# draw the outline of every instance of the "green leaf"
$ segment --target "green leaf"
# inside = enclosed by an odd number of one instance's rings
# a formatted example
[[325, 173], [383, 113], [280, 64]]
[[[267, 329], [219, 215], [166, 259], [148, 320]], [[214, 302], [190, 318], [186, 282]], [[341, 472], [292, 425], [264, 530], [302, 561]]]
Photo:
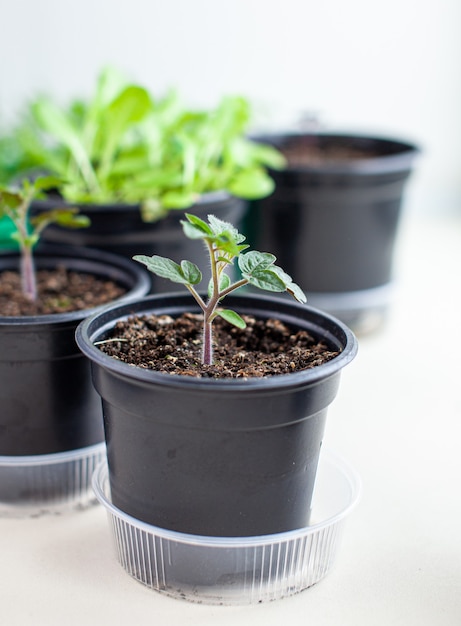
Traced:
[[[195, 226], [201, 230], [203, 234], [210, 235], [214, 234], [211, 227], [203, 220], [197, 216], [193, 215], [194, 214], [185, 213], [185, 217], [186, 217], [189, 223]], [[182, 221], [183, 226], [185, 221]]]
[[12, 190], [4, 188], [0, 188], [0, 205], [3, 210], [3, 207], [11, 209], [15, 209], [19, 207], [23, 201], [22, 196], [20, 192], [16, 192]]
[[297, 283], [292, 282], [287, 288], [287, 292], [293, 297], [297, 300], [302, 303], [306, 303], [307, 301], [306, 295], [299, 285], [295, 284]]
[[63, 183], [62, 179], [56, 176], [41, 176], [36, 178], [33, 182], [33, 187], [37, 192], [44, 191], [55, 188], [59, 188]]
[[246, 323], [239, 314], [231, 310], [226, 309], [224, 310], [219, 310], [215, 312], [229, 323], [237, 327], [242, 329], [246, 328]]
[[[181, 261], [181, 266], [170, 259], [156, 255], [150, 257], [145, 255], [137, 255], [133, 257], [133, 259], [145, 265], [149, 271], [163, 278], [166, 278], [173, 282], [187, 285], [188, 284], [196, 284], [201, 281], [202, 276], [198, 267], [191, 263], [186, 261]], [[190, 283], [189, 280], [192, 276], [194, 279], [194, 283]], [[186, 268], [186, 275], [184, 272], [184, 268]], [[185, 262], [189, 265], [184, 266]], [[194, 265], [194, 269], [190, 267]]]
[[270, 268], [268, 269], [261, 269], [256, 270], [250, 275], [245, 276], [248, 280], [250, 284], [263, 290], [277, 292], [284, 292], [286, 289], [286, 283]]
[[198, 198], [198, 193], [184, 190], [171, 190], [161, 195], [161, 202], [164, 207], [170, 209], [184, 209], [189, 207], [196, 203]]
[[202, 275], [200, 271], [197, 266], [193, 263], [186, 260], [181, 260], [181, 267], [182, 273], [184, 277], [188, 284], [193, 285], [200, 283], [202, 279]]
[[249, 147], [249, 150], [253, 159], [273, 169], [280, 170], [286, 167], [287, 161], [284, 155], [274, 147], [270, 145], [255, 143], [252, 142]]
[[272, 178], [261, 168], [256, 168], [249, 170], [244, 170], [238, 173], [232, 178], [227, 187], [229, 192], [236, 196], [248, 199], [256, 199], [270, 195], [275, 190], [275, 184]]
[[107, 175], [122, 137], [131, 125], [142, 120], [152, 108], [152, 104], [149, 94], [146, 89], [135, 85], [130, 85], [123, 90], [110, 104], [106, 110], [99, 131], [99, 141], [103, 147], [100, 153], [102, 153], [100, 170], [102, 177]]
[[285, 272], [281, 267], [274, 265], [271, 268], [272, 272], [273, 272], [285, 283], [286, 289], [293, 297], [299, 301], [304, 303], [307, 301], [306, 296], [302, 289], [295, 283], [293, 281], [292, 277]]
[[61, 209], [57, 208], [48, 211], [44, 211], [39, 213], [30, 219], [31, 224], [39, 231], [41, 231], [50, 224], [54, 223], [67, 228], [73, 228], [75, 229], [88, 227], [91, 223], [89, 218], [87, 216], [79, 214], [79, 210], [77, 208], [73, 209]]
[[272, 254], [255, 251], [246, 252], [241, 254], [238, 259], [238, 265], [244, 277], [249, 278], [255, 270], [264, 270], [271, 266], [276, 261], [276, 257]]
[[[219, 281], [219, 287], [218, 285], [219, 292], [221, 292], [228, 288], [231, 284], [231, 278], [226, 274], [221, 274]], [[208, 287], [208, 297], [212, 297], [214, 289], [213, 281], [214, 280], [210, 279]]]
[[213, 236], [213, 232], [208, 224], [196, 216], [186, 213], [185, 215], [188, 221], [184, 220], [181, 220], [183, 231], [186, 236], [191, 239], [211, 239]]
[[74, 127], [68, 116], [50, 100], [46, 98], [39, 98], [32, 106], [32, 110], [35, 117], [42, 129], [46, 131], [56, 140], [60, 141], [70, 152], [85, 181], [89, 188], [98, 189], [98, 184], [95, 173], [92, 166], [90, 158], [79, 132]]
[[209, 214], [208, 217], [208, 222], [214, 235], [217, 236], [225, 235], [226, 237], [238, 239], [239, 234], [236, 228], [230, 223], [222, 220], [213, 215]]
[[130, 124], [142, 120], [152, 108], [152, 104], [150, 96], [146, 89], [135, 85], [130, 85], [123, 90], [109, 105], [107, 111], [107, 124], [111, 127], [111, 131], [115, 134], [122, 134]]
[[306, 296], [302, 290], [283, 269], [278, 266], [274, 265], [276, 257], [269, 253], [263, 253], [256, 251], [252, 251], [240, 255], [238, 262], [243, 277], [247, 279], [252, 285], [264, 290], [276, 292], [288, 291], [294, 298], [301, 302], [306, 302]]

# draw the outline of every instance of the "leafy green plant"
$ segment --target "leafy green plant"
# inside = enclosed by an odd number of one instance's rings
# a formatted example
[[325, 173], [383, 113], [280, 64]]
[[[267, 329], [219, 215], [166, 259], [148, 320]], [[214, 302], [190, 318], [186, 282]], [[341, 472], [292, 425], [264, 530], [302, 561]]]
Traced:
[[85, 227], [89, 225], [89, 219], [82, 215], [77, 215], [79, 209], [55, 209], [43, 212], [36, 216], [31, 218], [29, 214], [30, 205], [33, 199], [41, 194], [45, 190], [57, 185], [57, 179], [50, 177], [39, 177], [32, 182], [24, 180], [21, 188], [5, 187], [0, 186], [0, 218], [7, 217], [11, 219], [15, 227], [15, 231], [10, 235], [18, 244], [21, 258], [20, 269], [23, 294], [31, 300], [36, 300], [37, 292], [33, 253], [33, 248], [39, 240], [41, 232], [48, 224], [57, 223], [62, 226], [73, 228]]
[[209, 111], [189, 110], [182, 105], [177, 94], [172, 92], [161, 98], [155, 98], [142, 86], [125, 82], [115, 70], [106, 69], [98, 79], [94, 95], [87, 101], [75, 100], [67, 107], [60, 107], [50, 97], [40, 96], [30, 104], [26, 118], [16, 131], [17, 139], [29, 161], [64, 180], [58, 191], [69, 202], [103, 203], [122, 202], [141, 204], [143, 217], [148, 221], [158, 219], [171, 209], [184, 209], [195, 203], [203, 193], [223, 190], [240, 197], [251, 198], [262, 197], [273, 192], [274, 184], [267, 172], [267, 167], [280, 168], [285, 164], [284, 158], [275, 148], [251, 141], [244, 136], [250, 120], [250, 106], [242, 97], [224, 97], [216, 108]]
[[[190, 292], [203, 312], [203, 347], [202, 360], [204, 364], [212, 364], [213, 360], [212, 322], [218, 315], [239, 328], [245, 328], [245, 322], [237, 312], [218, 306], [225, 296], [245, 285], [250, 284], [261, 289], [274, 292], [287, 292], [300, 302], [306, 302], [305, 294], [281, 268], [275, 265], [276, 258], [273, 254], [254, 251], [243, 252], [250, 246], [244, 244], [245, 236], [239, 233], [233, 225], [210, 215], [207, 222], [193, 215], [185, 213], [186, 220], [181, 220], [184, 233], [189, 239], [203, 240], [208, 251], [211, 268], [211, 276], [208, 288], [208, 296], [205, 301], [195, 288], [202, 280], [202, 273], [195, 263], [185, 260], [179, 264], [168, 258], [156, 255], [150, 257], [145, 255], [137, 255], [132, 258], [144, 264], [150, 271], [159, 276], [184, 285]], [[236, 258], [242, 277], [234, 282], [226, 272], [232, 265]]]

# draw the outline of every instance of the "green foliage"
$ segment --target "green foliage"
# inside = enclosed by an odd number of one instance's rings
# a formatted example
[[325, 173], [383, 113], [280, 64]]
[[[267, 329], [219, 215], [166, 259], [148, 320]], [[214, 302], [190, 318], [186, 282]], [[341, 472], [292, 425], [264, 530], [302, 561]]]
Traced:
[[240, 97], [226, 97], [211, 111], [198, 111], [185, 109], [174, 91], [161, 98], [154, 98], [143, 86], [127, 83], [114, 69], [107, 69], [99, 76], [93, 96], [86, 101], [75, 100], [66, 107], [58, 106], [50, 97], [42, 96], [33, 101], [16, 132], [16, 138], [27, 163], [62, 178], [59, 190], [64, 199], [71, 202], [116, 202], [141, 203], [143, 218], [149, 221], [162, 218], [169, 209], [184, 209], [196, 202], [203, 193], [222, 190], [244, 198], [264, 197], [273, 191], [274, 183], [267, 172], [267, 167], [280, 168], [286, 164], [283, 156], [273, 147], [258, 144], [244, 137], [250, 120], [249, 102]]
[[33, 301], [36, 297], [36, 284], [32, 253], [33, 248], [39, 240], [41, 233], [46, 226], [52, 223], [56, 223], [62, 226], [70, 228], [81, 228], [89, 225], [89, 220], [86, 216], [78, 215], [78, 209], [54, 209], [42, 212], [38, 215], [33, 217], [29, 216], [30, 205], [33, 199], [41, 196], [47, 189], [53, 188], [60, 182], [54, 177], [38, 177], [32, 182], [24, 180], [20, 188], [0, 186], [0, 218], [8, 218], [13, 222], [15, 229], [10, 236], [18, 243], [21, 256], [21, 268], [23, 292]]
[[[208, 250], [211, 267], [211, 277], [208, 287], [208, 300], [204, 300], [195, 288], [202, 280], [202, 272], [195, 264], [184, 260], [179, 264], [165, 257], [154, 255], [150, 257], [145, 255], [137, 255], [133, 257], [136, 261], [143, 263], [149, 271], [159, 276], [184, 285], [191, 292], [204, 314], [203, 351], [203, 363], [212, 364], [212, 336], [211, 323], [218, 315], [230, 323], [240, 328], [245, 328], [245, 322], [236, 312], [218, 306], [225, 296], [248, 283], [260, 289], [275, 292], [287, 292], [300, 302], [306, 302], [305, 293], [280, 267], [275, 265], [276, 258], [273, 254], [254, 251], [245, 252], [249, 246], [244, 244], [245, 238], [233, 225], [210, 215], [207, 222], [194, 215], [185, 213], [186, 220], [182, 220], [183, 232], [189, 239], [203, 240]], [[226, 272], [234, 263], [236, 258], [242, 277], [234, 282]]]

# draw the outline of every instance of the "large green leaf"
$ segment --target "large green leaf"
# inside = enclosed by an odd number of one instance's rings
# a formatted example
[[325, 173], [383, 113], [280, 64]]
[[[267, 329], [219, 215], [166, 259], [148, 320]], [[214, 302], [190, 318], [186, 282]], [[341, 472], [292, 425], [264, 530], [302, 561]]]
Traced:
[[92, 166], [91, 161], [84, 144], [83, 139], [64, 111], [58, 107], [49, 98], [40, 98], [32, 104], [32, 110], [37, 121], [41, 128], [51, 134], [54, 139], [60, 142], [68, 149], [81, 173], [89, 189], [97, 190], [98, 184], [95, 173]]
[[130, 85], [123, 90], [108, 106], [103, 119], [103, 124], [101, 124], [99, 142], [103, 147], [101, 151], [102, 157], [101, 156], [100, 176], [106, 176], [110, 168], [121, 139], [129, 127], [134, 123], [141, 121], [148, 113], [152, 107], [150, 96], [146, 89], [135, 85]]

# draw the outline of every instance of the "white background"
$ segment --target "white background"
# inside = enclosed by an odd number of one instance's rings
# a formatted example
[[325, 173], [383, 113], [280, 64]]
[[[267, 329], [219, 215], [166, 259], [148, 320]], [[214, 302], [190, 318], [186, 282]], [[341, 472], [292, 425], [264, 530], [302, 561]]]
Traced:
[[239, 93], [249, 98], [255, 109], [254, 127], [277, 130], [295, 126], [304, 112], [317, 114], [326, 129], [389, 135], [418, 143], [424, 149], [409, 191], [409, 204], [418, 211], [440, 213], [458, 211], [461, 203], [461, 3], [457, 0], [387, 0], [384, 4], [367, 0], [325, 0], [318, 2], [304, 0], [82, 0], [73, 3], [66, 0], [1, 0], [0, 75], [0, 124], [10, 120], [25, 100], [41, 91], [52, 93], [63, 103], [74, 96], [91, 93], [97, 74], [104, 65], [113, 64], [160, 96], [170, 87], [177, 87], [189, 104], [214, 106], [222, 95]]

